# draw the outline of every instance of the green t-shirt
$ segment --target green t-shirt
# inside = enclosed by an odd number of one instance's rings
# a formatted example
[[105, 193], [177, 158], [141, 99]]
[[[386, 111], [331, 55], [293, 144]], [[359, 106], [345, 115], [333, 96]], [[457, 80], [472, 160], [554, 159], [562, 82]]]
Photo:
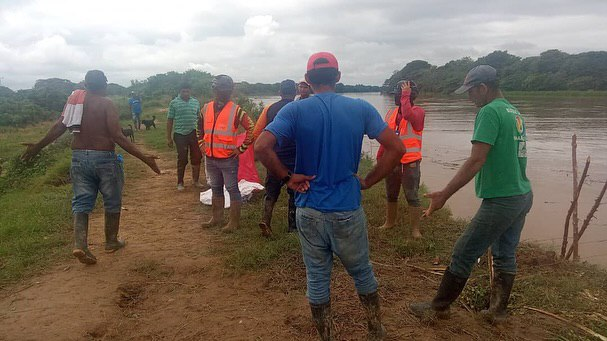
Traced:
[[476, 176], [475, 183], [476, 195], [480, 198], [486, 198], [505, 197], [525, 194], [531, 191], [531, 186], [526, 174], [527, 157], [526, 152], [526, 129], [524, 121], [519, 111], [504, 98], [497, 98], [480, 109], [476, 117], [472, 142], [479, 142], [486, 143], [492, 146], [487, 156], [486, 162]]
[[178, 96], [170, 102], [167, 118], [174, 120], [173, 125], [173, 132], [182, 135], [187, 135], [197, 128], [198, 118], [198, 114], [200, 110], [200, 103], [196, 99], [191, 97], [186, 103], [180, 96]]

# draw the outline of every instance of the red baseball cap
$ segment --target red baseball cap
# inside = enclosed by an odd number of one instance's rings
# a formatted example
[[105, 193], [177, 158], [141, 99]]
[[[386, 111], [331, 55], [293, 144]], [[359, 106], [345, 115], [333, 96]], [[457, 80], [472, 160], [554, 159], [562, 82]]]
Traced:
[[338, 63], [336, 57], [332, 53], [328, 52], [318, 52], [311, 55], [308, 61], [307, 66], [307, 71], [318, 69], [327, 68], [333, 68], [338, 70]]

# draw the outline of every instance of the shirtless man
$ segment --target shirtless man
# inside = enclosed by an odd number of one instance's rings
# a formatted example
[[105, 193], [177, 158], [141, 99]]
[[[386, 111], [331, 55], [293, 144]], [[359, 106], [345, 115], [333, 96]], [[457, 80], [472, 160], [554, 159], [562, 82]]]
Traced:
[[[118, 235], [124, 178], [122, 161], [118, 159], [115, 150], [115, 143], [142, 161], [158, 174], [161, 172], [155, 162], [156, 156], [144, 154], [122, 134], [117, 109], [111, 100], [106, 97], [107, 79], [102, 71], [92, 70], [87, 72], [85, 79], [86, 94], [84, 98], [82, 119], [78, 129], [73, 129], [71, 176], [74, 195], [72, 201], [75, 246], [72, 254], [85, 264], [96, 264], [96, 257], [89, 251], [87, 240], [89, 215], [94, 207], [98, 191], [103, 195], [105, 214], [105, 234], [106, 240], [105, 251], [113, 252], [125, 246], [125, 242], [118, 239]], [[21, 158], [26, 161], [30, 160], [46, 146], [61, 136], [69, 128], [63, 123], [65, 111], [42, 140], [34, 144], [24, 144], [28, 147]]]

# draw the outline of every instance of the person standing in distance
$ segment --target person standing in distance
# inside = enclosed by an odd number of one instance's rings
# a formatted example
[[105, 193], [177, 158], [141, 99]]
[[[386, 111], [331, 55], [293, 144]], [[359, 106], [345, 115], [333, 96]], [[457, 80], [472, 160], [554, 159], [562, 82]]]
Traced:
[[204, 187], [200, 182], [200, 168], [202, 156], [197, 141], [197, 133], [198, 113], [200, 110], [200, 102], [191, 96], [191, 87], [189, 83], [185, 82], [180, 85], [180, 90], [179, 95], [170, 102], [167, 117], [167, 128], [166, 132], [167, 144], [172, 149], [175, 143], [177, 151], [177, 190], [182, 192], [185, 188], [184, 183], [185, 170], [188, 163], [188, 152], [192, 170], [192, 177], [194, 185], [199, 188]]

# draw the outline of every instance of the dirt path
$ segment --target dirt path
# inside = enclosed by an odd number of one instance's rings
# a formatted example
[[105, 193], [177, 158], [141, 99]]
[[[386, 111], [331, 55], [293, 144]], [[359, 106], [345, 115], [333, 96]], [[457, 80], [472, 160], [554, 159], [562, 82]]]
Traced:
[[[103, 215], [99, 209], [92, 215], [89, 241], [99, 261], [96, 266], [85, 266], [72, 259], [50, 269], [46, 273], [8, 290], [0, 299], [0, 340], [316, 340], [316, 334], [309, 316], [309, 309], [304, 295], [305, 273], [295, 277], [290, 273], [290, 286], [273, 285], [271, 276], [264, 274], [232, 276], [225, 273], [220, 259], [208, 252], [213, 243], [222, 243], [218, 230], [202, 230], [199, 223], [207, 217], [197, 204], [198, 192], [191, 187], [181, 194], [174, 189], [174, 160], [165, 157], [159, 164], [167, 173], [156, 177], [148, 169], [127, 174], [121, 235], [129, 242], [126, 248], [114, 254], [103, 254]], [[377, 267], [377, 271], [384, 290], [385, 321], [392, 340], [415, 339], [437, 340], [442, 339], [472, 340], [497, 339], [535, 339], [546, 334], [542, 326], [524, 322], [524, 318], [517, 318], [505, 329], [495, 329], [475, 319], [474, 315], [458, 309], [453, 319], [438, 327], [421, 324], [407, 312], [406, 304], [414, 298], [428, 298], [437, 285], [436, 278], [431, 279], [407, 270]], [[364, 337], [365, 324], [351, 281], [338, 266], [333, 282], [335, 321], [339, 331], [339, 339], [358, 340]]]

